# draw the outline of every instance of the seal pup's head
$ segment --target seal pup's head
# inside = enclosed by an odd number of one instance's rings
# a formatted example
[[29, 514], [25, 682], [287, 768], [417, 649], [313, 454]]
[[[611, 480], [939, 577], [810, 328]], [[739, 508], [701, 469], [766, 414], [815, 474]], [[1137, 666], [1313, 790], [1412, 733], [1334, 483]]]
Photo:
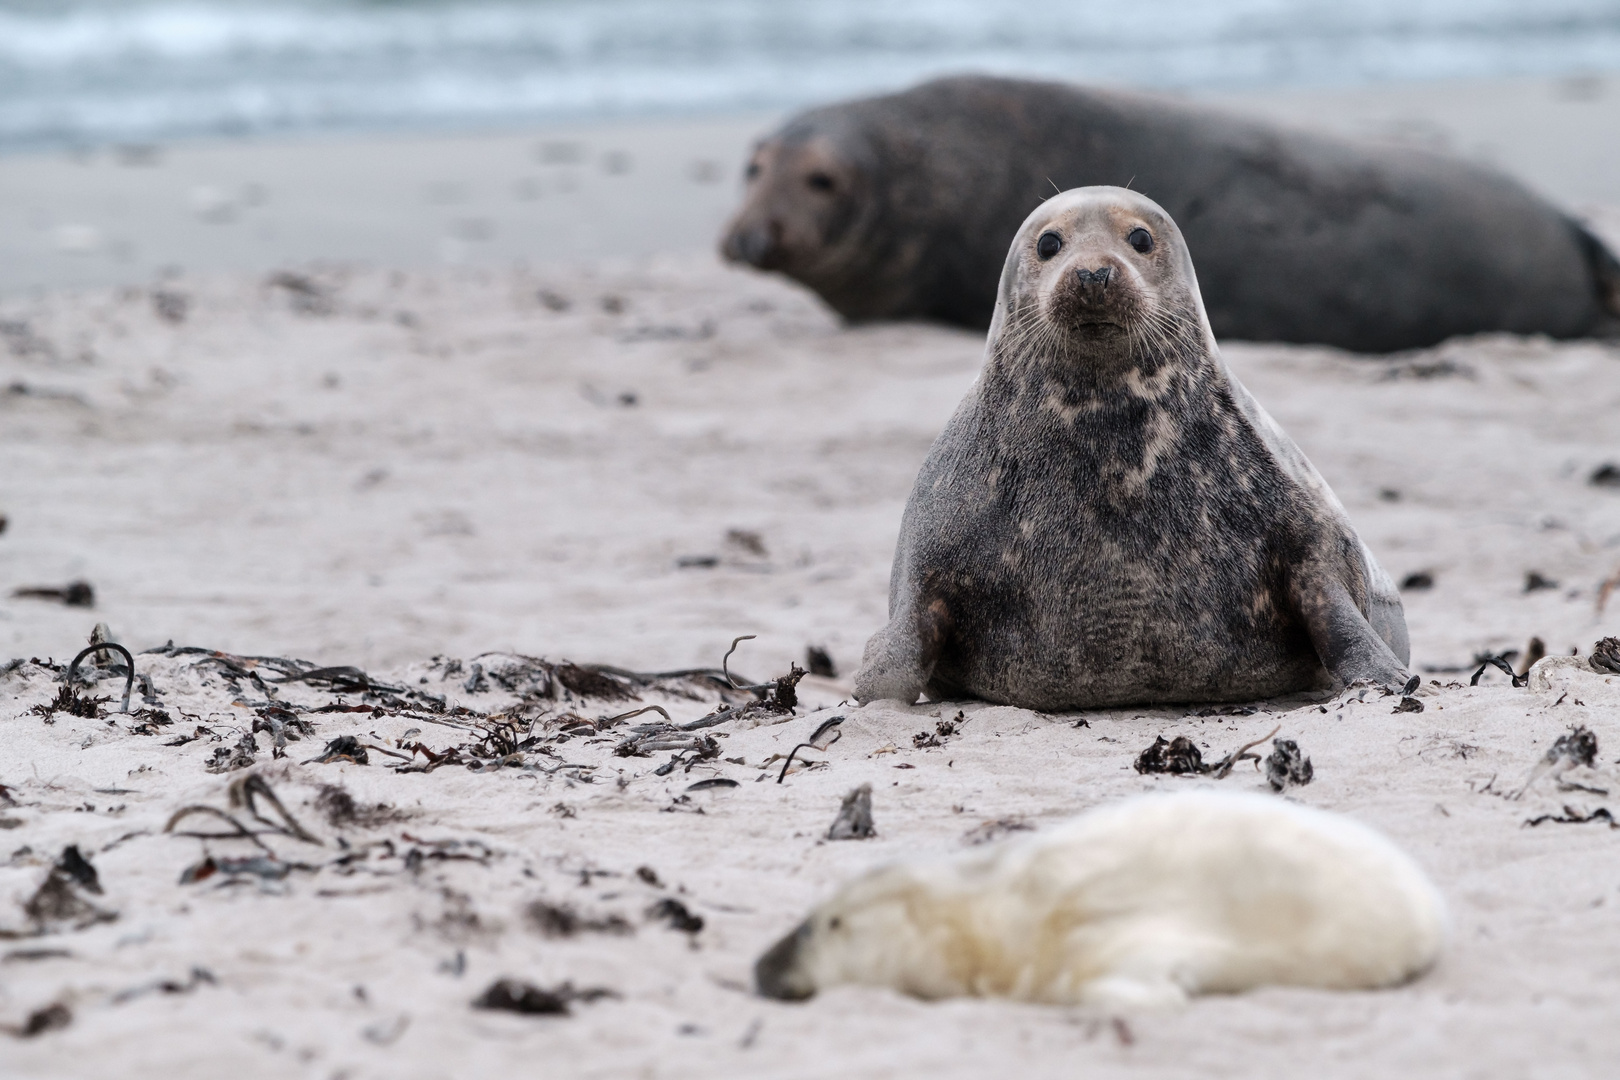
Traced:
[[997, 307], [989, 337], [990, 356], [1010, 363], [1036, 361], [1084, 382], [1111, 382], [1130, 371], [1150, 375], [1176, 356], [1214, 355], [1214, 343], [1185, 241], [1171, 216], [1148, 197], [1116, 186], [1075, 188], [1048, 199], [1026, 218], [1011, 246], [1000, 281]]
[[824, 987], [848, 983], [889, 986], [928, 1000], [968, 992], [962, 974], [975, 950], [956, 941], [958, 932], [972, 920], [949, 916], [945, 910], [969, 902], [943, 868], [925, 864], [882, 867], [854, 880], [818, 907], [798, 926], [761, 956], [755, 966], [756, 987], [761, 995], [784, 1000], [805, 1000]]

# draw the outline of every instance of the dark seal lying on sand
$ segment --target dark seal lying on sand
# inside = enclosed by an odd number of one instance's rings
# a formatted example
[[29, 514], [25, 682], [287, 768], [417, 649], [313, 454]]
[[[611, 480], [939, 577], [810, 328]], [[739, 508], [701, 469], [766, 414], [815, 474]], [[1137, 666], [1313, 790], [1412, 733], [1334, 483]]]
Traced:
[[748, 167], [748, 196], [721, 243], [725, 257], [786, 274], [812, 288], [848, 320], [931, 318], [983, 329], [990, 321], [1005, 249], [1026, 214], [1056, 190], [1091, 185], [1124, 185], [1154, 198], [1180, 224], [1200, 268], [1208, 317], [1219, 338], [1328, 344], [1367, 353], [1424, 347], [1458, 334], [1500, 331], [1568, 338], [1614, 333], [1620, 326], [1620, 263], [1590, 231], [1506, 177], [1466, 163], [1414, 150], [1356, 145], [1152, 97], [1034, 82], [965, 76], [938, 80], [899, 94], [823, 107], [800, 114], [759, 145]]
[[1042, 204], [1023, 224], [1006, 259], [983, 372], [930, 451], [906, 507], [891, 577], [889, 624], [870, 640], [854, 684], [858, 700], [971, 697], [1045, 711], [1143, 703], [1248, 700], [1366, 680], [1391, 690], [1407, 686], [1408, 638], [1399, 596], [1317, 471], [1225, 366], [1215, 347], [1186, 245], [1174, 222], [1147, 197], [1120, 188], [1096, 187], [1063, 193]]

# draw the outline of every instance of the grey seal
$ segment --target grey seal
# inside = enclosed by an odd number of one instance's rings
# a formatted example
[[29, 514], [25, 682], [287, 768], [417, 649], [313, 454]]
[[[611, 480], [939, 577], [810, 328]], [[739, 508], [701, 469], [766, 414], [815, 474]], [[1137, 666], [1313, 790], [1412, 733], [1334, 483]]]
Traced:
[[1116, 91], [986, 77], [957, 77], [930, 82], [904, 92], [823, 107], [798, 115], [760, 143], [750, 160], [746, 199], [721, 240], [724, 257], [796, 278], [848, 320], [927, 318], [984, 329], [993, 315], [997, 276], [1007, 246], [1024, 216], [1055, 189], [1110, 184], [1141, 190], [1166, 208], [1181, 226], [1202, 271], [1208, 317], [1219, 338], [1326, 344], [1366, 353], [1425, 347], [1451, 336], [1496, 331], [1569, 338], [1614, 333], [1620, 321], [1620, 264], [1596, 236], [1561, 211], [1503, 175], [1445, 156], [1355, 143], [1291, 130], [1179, 101]]
[[1407, 631], [1399, 595], [1319, 473], [1224, 364], [1205, 316], [1188, 247], [1171, 216], [1144, 195], [1117, 187], [1090, 187], [1055, 195], [1026, 218], [1006, 257], [982, 373], [929, 452], [905, 508], [890, 581], [889, 624], [869, 641], [855, 683], [858, 700], [970, 697], [1046, 711], [1145, 703], [1249, 700], [1364, 681], [1392, 689], [1409, 688]]

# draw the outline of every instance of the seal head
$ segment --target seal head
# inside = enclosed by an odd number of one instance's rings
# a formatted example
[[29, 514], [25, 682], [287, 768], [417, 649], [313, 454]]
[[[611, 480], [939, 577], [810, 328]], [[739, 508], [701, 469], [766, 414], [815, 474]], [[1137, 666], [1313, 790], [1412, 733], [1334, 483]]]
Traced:
[[757, 145], [745, 170], [749, 196], [728, 227], [721, 241], [721, 253], [727, 260], [785, 274], [824, 294], [845, 317], [859, 320], [870, 301], [863, 302], [858, 295], [845, 296], [848, 280], [876, 275], [893, 278], [894, 270], [879, 266], [872, 219], [879, 208], [881, 193], [874, 190], [875, 166], [873, 150], [849, 124], [831, 123], [792, 125]]
[[891, 578], [890, 623], [870, 641], [855, 685], [858, 699], [968, 696], [1047, 711], [1134, 703], [1247, 700], [1365, 680], [1397, 690], [1406, 685], [1407, 637], [1398, 595], [1322, 478], [1221, 361], [1202, 304], [1190, 254], [1176, 223], [1155, 202], [1125, 188], [1095, 187], [1064, 192], [1032, 212], [1014, 239], [1003, 270], [983, 373], [929, 453], [908, 502]]
[[[913, 138], [881, 121], [882, 107], [857, 104], [810, 111], [756, 145], [746, 168], [746, 198], [722, 235], [720, 251], [725, 259], [784, 274], [815, 290], [840, 316], [853, 322], [894, 317], [921, 316], [949, 320], [968, 308], [981, 327], [991, 318], [991, 298], [965, 284], [974, 276], [964, 273], [960, 231], [952, 230], [954, 193], [957, 189], [991, 185], [991, 178], [949, 167], [943, 175], [926, 166], [934, 151], [927, 139]], [[932, 223], [920, 229], [896, 227], [914, 218]], [[991, 259], [999, 259], [1005, 232], [996, 239]]]

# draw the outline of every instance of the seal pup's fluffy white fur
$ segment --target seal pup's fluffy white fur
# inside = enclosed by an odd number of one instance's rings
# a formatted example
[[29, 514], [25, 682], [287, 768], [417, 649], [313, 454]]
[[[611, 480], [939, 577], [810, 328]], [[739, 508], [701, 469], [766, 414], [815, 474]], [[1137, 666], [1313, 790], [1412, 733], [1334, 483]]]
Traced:
[[1196, 791], [1141, 797], [1094, 810], [1048, 832], [951, 857], [882, 867], [844, 886], [756, 963], [759, 992], [793, 1000], [840, 983], [888, 986], [925, 999], [979, 994], [1045, 1003], [1145, 1007], [1174, 1005], [1198, 993], [1240, 991], [1267, 984], [1364, 990], [1402, 983], [1433, 965], [1446, 935], [1443, 903], [1421, 869], [1387, 839], [1349, 818], [1260, 795]]

